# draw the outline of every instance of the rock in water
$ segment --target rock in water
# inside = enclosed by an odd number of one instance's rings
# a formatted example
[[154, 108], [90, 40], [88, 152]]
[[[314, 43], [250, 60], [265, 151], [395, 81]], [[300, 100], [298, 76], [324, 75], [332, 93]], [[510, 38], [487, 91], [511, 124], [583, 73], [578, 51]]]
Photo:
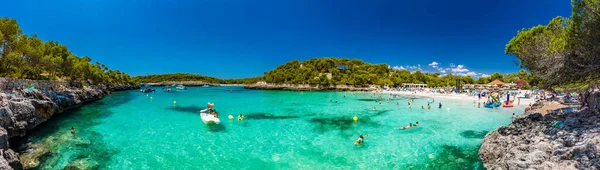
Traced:
[[70, 163], [66, 166], [65, 165], [64, 170], [83, 170], [98, 169], [99, 165], [98, 162], [88, 158], [83, 158], [85, 159], [78, 159]]

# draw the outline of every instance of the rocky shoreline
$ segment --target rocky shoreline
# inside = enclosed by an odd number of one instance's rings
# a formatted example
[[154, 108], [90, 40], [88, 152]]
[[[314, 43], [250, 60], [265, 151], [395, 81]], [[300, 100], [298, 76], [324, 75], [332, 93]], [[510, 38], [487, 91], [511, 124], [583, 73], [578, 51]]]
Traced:
[[273, 90], [280, 90], [303, 91], [372, 91], [381, 90], [381, 86], [372, 85], [363, 87], [359, 87], [350, 85], [319, 85], [297, 84], [275, 84], [263, 82], [257, 82], [257, 83], [245, 85], [244, 88], [249, 89]]
[[591, 169], [596, 170], [600, 169], [600, 114], [597, 109], [598, 99], [600, 99], [600, 92], [596, 92], [588, 99], [590, 106], [579, 111], [569, 112], [549, 112], [545, 114], [534, 112], [543, 106], [542, 103], [535, 104], [526, 110], [525, 114], [516, 117], [510, 125], [501, 127], [487, 134], [483, 140], [479, 153], [485, 167], [492, 170], [513, 169]]
[[127, 90], [139, 88], [139, 86], [131, 84], [113, 84], [109, 85], [100, 85], [79, 87], [69, 87], [59, 86], [62, 88], [40, 89], [36, 88], [26, 89], [7, 89], [5, 85], [0, 95], [0, 169], [23, 169], [28, 167], [22, 165], [19, 159], [19, 155], [9, 147], [9, 139], [16, 137], [22, 137], [26, 135], [28, 131], [33, 129], [40, 124], [50, 119], [53, 115], [61, 113], [69, 109], [81, 106], [83, 104], [100, 99], [114, 91]]

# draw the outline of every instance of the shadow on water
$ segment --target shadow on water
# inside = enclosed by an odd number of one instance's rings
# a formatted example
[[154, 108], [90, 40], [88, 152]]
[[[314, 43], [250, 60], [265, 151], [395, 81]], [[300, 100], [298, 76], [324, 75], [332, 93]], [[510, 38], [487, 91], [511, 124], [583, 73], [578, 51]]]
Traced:
[[380, 124], [374, 121], [373, 121], [369, 118], [368, 117], [360, 119], [360, 121], [355, 121], [350, 117], [335, 117], [331, 118], [312, 118], [309, 122], [315, 125], [314, 130], [318, 132], [322, 133], [335, 130], [339, 130], [343, 135], [344, 131], [352, 129], [359, 125], [374, 127], [378, 127], [381, 126]]
[[300, 116], [290, 115], [292, 116], [276, 116], [272, 114], [268, 113], [250, 113], [246, 115], [244, 115], [245, 119], [259, 120], [270, 119], [293, 119], [300, 118]]
[[225, 126], [221, 124], [216, 124], [212, 125], [208, 125], [209, 131], [214, 132], [226, 132], [227, 130]]
[[460, 135], [466, 138], [472, 138], [479, 139], [483, 139], [485, 136], [489, 131], [483, 131], [485, 130], [480, 131], [468, 130], [466, 131], [464, 131], [460, 133]]
[[374, 112], [373, 116], [378, 116], [385, 115], [392, 111], [393, 110], [380, 110], [372, 111], [374, 110], [370, 110], [368, 111]]
[[[485, 170], [480, 159], [478, 155], [479, 146], [464, 148], [456, 147], [458, 146], [442, 145], [442, 151], [434, 157], [430, 157], [430, 161], [426, 164], [418, 165], [407, 164], [404, 168], [409, 169], [450, 169], [473, 170], [471, 169]], [[418, 167], [423, 166], [425, 167]]]
[[168, 110], [170, 110], [179, 112], [192, 113], [199, 113], [199, 111], [204, 109], [206, 109], [201, 107], [195, 106], [169, 106], [165, 108]]

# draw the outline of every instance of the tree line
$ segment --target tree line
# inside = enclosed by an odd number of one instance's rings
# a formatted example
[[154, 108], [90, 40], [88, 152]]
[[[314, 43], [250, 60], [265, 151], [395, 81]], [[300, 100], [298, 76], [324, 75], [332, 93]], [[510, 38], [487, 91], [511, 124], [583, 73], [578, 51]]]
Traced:
[[494, 80], [499, 80], [505, 82], [515, 82], [520, 79], [530, 82], [526, 87], [535, 86], [539, 81], [533, 76], [523, 69], [517, 73], [511, 74], [501, 74], [497, 72], [487, 77], [481, 77], [476, 80], [470, 76], [462, 76], [450, 74], [443, 75], [439, 73], [428, 73], [420, 71], [397, 70], [392, 68], [386, 64], [371, 64], [357, 59], [337, 58], [314, 58], [309, 60], [303, 61], [294, 60], [279, 66], [273, 70], [265, 73], [263, 79], [269, 83], [276, 83], [326, 85], [353, 85], [357, 86], [372, 85], [399, 86], [404, 83], [411, 83], [426, 84], [430, 87], [438, 87], [455, 86], [458, 81], [464, 84], [487, 84]]
[[250, 78], [236, 79], [221, 79], [213, 77], [187, 73], [176, 73], [172, 74], [159, 74], [140, 76], [133, 77], [133, 81], [140, 83], [156, 83], [174, 81], [172, 82], [189, 81], [199, 81], [208, 83], [219, 84], [249, 84], [257, 82], [261, 80], [261, 77]]
[[571, 0], [572, 14], [570, 18], [567, 18], [559, 16], [554, 18], [546, 25], [540, 25], [526, 29], [524, 28], [518, 32], [516, 36], [511, 39], [506, 46], [505, 52], [510, 55], [515, 56], [520, 62], [520, 66], [529, 70], [530, 72], [541, 80], [544, 88], [557, 88], [586, 89], [592, 85], [600, 82], [600, 0]]
[[438, 73], [427, 73], [419, 71], [411, 72], [407, 70], [396, 70], [391, 68], [386, 64], [370, 64], [357, 59], [337, 58], [314, 58], [309, 60], [303, 61], [294, 60], [281, 65], [270, 71], [263, 73], [263, 76], [241, 79], [221, 79], [213, 77], [187, 73], [163, 74], [140, 76], [133, 77], [133, 80], [140, 83], [155, 83], [173, 81], [200, 81], [209, 83], [224, 84], [249, 84], [264, 81], [268, 83], [283, 84], [300, 84], [323, 85], [351, 85], [360, 86], [371, 85], [394, 86], [400, 86], [404, 83], [411, 83], [426, 84], [430, 87], [439, 87], [456, 86], [457, 80], [464, 84], [486, 84], [497, 79], [504, 82], [515, 82], [520, 79], [530, 83], [523, 88], [529, 89], [531, 85], [535, 86], [539, 81], [529, 73], [523, 70], [513, 74], [505, 74], [495, 73], [487, 77], [481, 77], [476, 80], [469, 76], [461, 76], [449, 74], [445, 75]]
[[112, 70], [98, 62], [92, 63], [91, 58], [86, 56], [80, 57], [70, 52], [66, 46], [55, 41], [43, 41], [35, 34], [30, 36], [23, 33], [15, 19], [4, 17], [0, 19], [0, 77], [5, 77], [40, 80], [70, 80], [87, 84], [116, 83], [131, 83], [133, 82], [129, 75], [118, 70]]

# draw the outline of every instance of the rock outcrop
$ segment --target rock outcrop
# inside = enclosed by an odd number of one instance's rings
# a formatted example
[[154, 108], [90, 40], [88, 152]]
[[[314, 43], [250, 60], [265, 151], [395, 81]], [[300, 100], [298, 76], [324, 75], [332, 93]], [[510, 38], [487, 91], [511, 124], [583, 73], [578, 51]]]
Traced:
[[298, 84], [275, 84], [263, 82], [257, 82], [257, 83], [245, 85], [244, 88], [249, 89], [275, 90], [282, 90], [305, 91], [329, 91], [327, 90], [334, 91], [370, 91], [381, 90], [380, 86], [371, 85], [369, 86], [363, 86], [341, 85], [320, 85]]
[[[114, 91], [125, 90], [139, 88], [138, 86], [127, 84], [116, 84], [112, 85], [108, 85], [86, 86], [81, 88], [71, 87], [57, 86], [57, 88], [51, 87], [54, 90], [30, 88], [24, 90], [18, 89], [4, 89], [0, 95], [0, 156], [0, 169], [23, 169], [23, 164], [18, 160], [19, 155], [9, 148], [8, 140], [12, 137], [21, 137], [26, 135], [28, 131], [51, 118], [55, 114], [61, 113], [68, 109], [80, 106], [82, 104], [100, 99]], [[12, 87], [5, 84], [0, 87]], [[2, 82], [6, 83], [5, 78]]]
[[[479, 155], [487, 169], [494, 170], [525, 169], [559, 169], [563, 170], [576, 169], [589, 169], [596, 170], [600, 169], [600, 114], [592, 109], [585, 109], [580, 111], [566, 113], [556, 112], [551, 112], [545, 115], [538, 113], [526, 113], [514, 119], [512, 124], [501, 127], [487, 134], [484, 139], [479, 151]], [[533, 107], [541, 107], [538, 105], [533, 105]]]

